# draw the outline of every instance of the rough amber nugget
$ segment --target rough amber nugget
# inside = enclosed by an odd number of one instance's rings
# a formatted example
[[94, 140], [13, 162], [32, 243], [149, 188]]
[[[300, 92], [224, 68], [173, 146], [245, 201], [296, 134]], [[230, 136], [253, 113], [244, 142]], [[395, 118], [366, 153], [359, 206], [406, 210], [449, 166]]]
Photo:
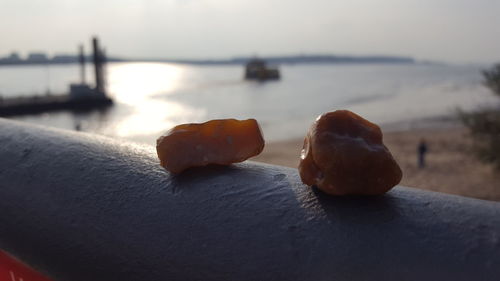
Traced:
[[169, 171], [173, 173], [179, 173], [190, 167], [212, 164], [228, 165], [232, 163], [241, 162], [262, 152], [264, 145], [264, 140], [259, 125], [255, 119], [242, 120], [230, 119], [223, 119], [219, 120], [213, 120], [199, 124], [195, 123], [178, 125], [167, 132], [166, 135], [160, 137], [157, 141], [157, 153], [162, 166]]
[[334, 195], [345, 195], [349, 194], [360, 195], [373, 195], [385, 193], [400, 182], [402, 175], [402, 171], [382, 141], [382, 132], [378, 126], [352, 112], [345, 110], [340, 110], [326, 113], [317, 118], [305, 138], [299, 166], [299, 171], [302, 182], [310, 186], [315, 185], [324, 192]]

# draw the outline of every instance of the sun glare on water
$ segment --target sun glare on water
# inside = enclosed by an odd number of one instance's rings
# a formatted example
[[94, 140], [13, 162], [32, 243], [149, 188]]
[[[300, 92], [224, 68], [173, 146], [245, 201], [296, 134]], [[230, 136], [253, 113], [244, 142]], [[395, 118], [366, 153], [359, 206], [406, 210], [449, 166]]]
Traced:
[[173, 64], [157, 63], [128, 63], [122, 65], [118, 64], [111, 67], [109, 73], [110, 91], [117, 102], [125, 105], [129, 105], [133, 111], [125, 115], [124, 119], [119, 121], [114, 128], [114, 135], [121, 137], [126, 137], [153, 134], [159, 134], [171, 127], [186, 120], [191, 120], [204, 113], [198, 110], [176, 102], [169, 101], [164, 97], [179, 88], [180, 82], [184, 71], [182, 66]]

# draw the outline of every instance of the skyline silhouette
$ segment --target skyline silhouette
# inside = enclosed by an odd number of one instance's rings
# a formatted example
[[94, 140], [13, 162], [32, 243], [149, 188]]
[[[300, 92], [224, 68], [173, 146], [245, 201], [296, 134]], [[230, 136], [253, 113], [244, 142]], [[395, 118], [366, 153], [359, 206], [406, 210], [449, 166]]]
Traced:
[[[272, 64], [290, 64], [313, 63], [415, 63], [416, 61], [412, 57], [394, 56], [371, 56], [367, 55], [363, 56], [336, 55], [314, 54], [301, 54], [299, 55], [265, 56], [261, 58]], [[51, 56], [43, 52], [32, 52], [23, 57], [16, 52], [14, 52], [9, 55], [4, 56], [0, 55], [0, 65], [16, 65], [51, 64], [73, 64], [79, 62], [79, 54], [57, 54]], [[198, 64], [244, 64], [257, 56], [238, 57], [215, 59], [194, 59], [164, 58], [137, 58], [108, 56], [106, 61], [113, 62], [133, 62], [137, 61], [144, 62], [166, 62], [175, 63]], [[85, 60], [91, 60], [92, 55], [85, 55]]]
[[0, 54], [9, 54], [13, 49], [23, 53], [33, 50], [49, 50], [55, 53], [67, 53], [84, 38], [96, 35], [106, 40], [108, 49], [117, 57], [145, 58], [162, 58], [217, 59], [249, 55], [272, 56], [287, 54], [346, 54], [357, 56], [368, 54], [375, 55], [411, 56], [418, 60], [457, 62], [489, 63], [500, 60], [500, 31], [495, 27], [500, 26], [500, 2], [487, 0], [469, 1], [394, 0], [376, 1], [318, 0], [310, 1], [288, 0], [251, 0], [231, 1], [222, 0], [158, 1], [154, 0], [136, 1], [75, 1], [71, 0], [23, 1], [4, 0], [0, 11], [2, 40]]

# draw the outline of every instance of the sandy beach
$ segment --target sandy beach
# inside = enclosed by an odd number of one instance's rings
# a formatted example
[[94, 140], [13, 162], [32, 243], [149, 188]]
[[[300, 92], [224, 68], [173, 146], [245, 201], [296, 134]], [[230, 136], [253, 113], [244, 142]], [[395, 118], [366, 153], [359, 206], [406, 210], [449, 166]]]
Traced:
[[[445, 128], [419, 129], [384, 133], [384, 142], [391, 152], [403, 170], [403, 178], [400, 185], [465, 196], [488, 200], [500, 201], [500, 172], [496, 173], [491, 165], [487, 165], [477, 160], [471, 152], [471, 139], [465, 128]], [[267, 144], [262, 154], [251, 160], [291, 167], [297, 167], [303, 139], [294, 139], [286, 141], [276, 142]], [[418, 168], [417, 161], [417, 147], [421, 137], [427, 141], [429, 151], [426, 158], [427, 166], [422, 169]]]

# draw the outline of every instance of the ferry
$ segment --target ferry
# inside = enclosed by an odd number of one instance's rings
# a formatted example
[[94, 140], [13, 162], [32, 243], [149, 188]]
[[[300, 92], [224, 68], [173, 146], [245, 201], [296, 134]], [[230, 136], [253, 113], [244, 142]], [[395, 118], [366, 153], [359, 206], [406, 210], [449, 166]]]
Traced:
[[245, 73], [245, 79], [250, 80], [257, 80], [261, 81], [268, 80], [276, 80], [280, 79], [280, 71], [276, 68], [267, 67], [266, 62], [260, 59], [252, 59], [246, 64]]

